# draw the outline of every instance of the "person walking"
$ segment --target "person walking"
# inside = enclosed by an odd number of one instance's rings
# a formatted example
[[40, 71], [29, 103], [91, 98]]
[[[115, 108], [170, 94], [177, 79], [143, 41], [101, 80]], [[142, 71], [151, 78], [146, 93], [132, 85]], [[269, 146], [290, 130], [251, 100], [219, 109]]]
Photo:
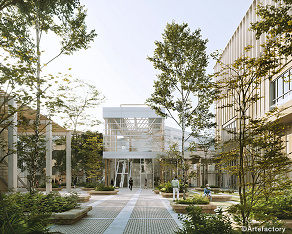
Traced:
[[144, 189], [147, 189], [147, 178], [145, 178], [145, 182]]
[[176, 177], [172, 180], [171, 184], [173, 189], [173, 201], [175, 201], [175, 193], [177, 193], [177, 199], [179, 199], [179, 187], [180, 189], [179, 184], [179, 182], [177, 178], [177, 176], [174, 176]]
[[132, 190], [133, 182], [133, 180], [130, 176], [129, 183], [129, 189]]

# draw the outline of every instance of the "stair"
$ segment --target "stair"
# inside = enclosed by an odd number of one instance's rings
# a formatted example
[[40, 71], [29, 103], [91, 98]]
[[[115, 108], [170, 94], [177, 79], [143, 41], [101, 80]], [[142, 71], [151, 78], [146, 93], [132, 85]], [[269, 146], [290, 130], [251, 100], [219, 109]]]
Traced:
[[[7, 179], [8, 181], [8, 162], [4, 159], [0, 165], [0, 177], [2, 182], [8, 186]], [[21, 183], [23, 187], [27, 189], [29, 192], [29, 188], [27, 184], [25, 184], [23, 180], [17, 175], [17, 180]]]

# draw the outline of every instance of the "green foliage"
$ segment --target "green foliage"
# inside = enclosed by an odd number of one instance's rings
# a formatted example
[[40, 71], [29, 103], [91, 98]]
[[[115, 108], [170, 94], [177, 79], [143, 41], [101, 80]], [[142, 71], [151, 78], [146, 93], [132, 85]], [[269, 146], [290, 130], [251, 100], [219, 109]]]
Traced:
[[[4, 196], [0, 203], [0, 229], [1, 233], [32, 233], [47, 233], [47, 228], [46, 228], [49, 224], [49, 218], [52, 212], [61, 212], [69, 210], [78, 206], [77, 200], [78, 198], [77, 194], [71, 194], [70, 196], [62, 197], [57, 193], [51, 193], [46, 195], [41, 193], [36, 193], [32, 194], [28, 193], [16, 193], [8, 196]], [[11, 231], [11, 226], [14, 230], [14, 232]]]
[[[58, 185], [56, 183], [52, 183], [52, 188], [58, 188]], [[46, 183], [44, 183], [39, 186], [41, 188], [46, 188]]]
[[188, 198], [184, 200], [182, 199], [181, 201], [181, 199], [176, 201], [177, 204], [198, 204], [196, 205], [203, 204], [208, 204], [210, 203], [209, 199], [205, 196], [204, 196], [197, 194], [196, 195], [192, 195], [194, 196]]
[[10, 195], [5, 198], [5, 200], [9, 201], [13, 201], [13, 203], [18, 204], [23, 210], [23, 212], [27, 212], [28, 213], [33, 212], [36, 210], [40, 213], [44, 213], [58, 212], [56, 213], [62, 212], [78, 207], [78, 202], [77, 204], [78, 196], [76, 193], [72, 193], [68, 196], [62, 196], [58, 193], [54, 192], [52, 192], [48, 194], [38, 193], [33, 194], [25, 193], [17, 193]]
[[79, 79], [69, 80], [65, 79], [65, 82], [58, 82], [59, 85], [57, 90], [53, 90], [51, 95], [54, 97], [51, 101], [47, 103], [48, 106], [53, 113], [57, 113], [59, 117], [64, 120], [64, 127], [66, 128], [73, 129], [73, 135], [76, 136], [76, 131], [81, 129], [82, 126], [91, 127], [96, 126], [101, 123], [96, 117], [89, 112], [97, 107], [104, 101], [105, 97], [99, 92], [94, 84], [85, 82], [85, 81]]
[[95, 188], [97, 184], [95, 183], [85, 183], [85, 186], [83, 187], [88, 188]]
[[[103, 162], [102, 164], [103, 146], [103, 138], [102, 134], [98, 132], [86, 131], [85, 133], [77, 134], [73, 136], [71, 142], [72, 151], [72, 155], [71, 164], [72, 162], [73, 175], [81, 171], [85, 170], [88, 179], [97, 179], [102, 176]], [[54, 153], [54, 159], [56, 160], [55, 167], [61, 172], [65, 171], [66, 167], [66, 153], [65, 149]]]
[[106, 186], [103, 184], [100, 183], [96, 185], [95, 190], [96, 191], [114, 191], [115, 187], [114, 189], [114, 186]]
[[173, 190], [172, 186], [170, 182], [166, 182], [168, 183], [161, 184], [160, 187], [161, 187], [160, 190], [162, 192], [168, 193], [172, 193], [173, 191]]
[[208, 214], [202, 213], [202, 209], [198, 207], [191, 205], [190, 206], [186, 208], [188, 213], [186, 216], [182, 216], [178, 217], [183, 221], [183, 227], [179, 229], [176, 233], [179, 234], [191, 234], [214, 233], [219, 234], [232, 233], [240, 233], [233, 230], [230, 219], [227, 216], [223, 215], [218, 215]]
[[[197, 135], [203, 129], [213, 126], [212, 120], [213, 114], [208, 110], [212, 102], [213, 93], [212, 86], [212, 82], [210, 77], [205, 75], [206, 68], [208, 64], [208, 57], [206, 54], [206, 46], [207, 40], [201, 39], [200, 29], [191, 32], [186, 23], [180, 25], [174, 22], [168, 23], [162, 35], [163, 41], [155, 41], [156, 48], [152, 57], [146, 58], [153, 63], [154, 68], [160, 70], [156, 81], [154, 81], [154, 91], [145, 102], [160, 116], [173, 119], [182, 131], [181, 148], [182, 146], [181, 159], [183, 184], [185, 184], [185, 174], [186, 170], [184, 158], [185, 140], [192, 135]], [[191, 134], [187, 135], [186, 130], [187, 126], [191, 128]]]
[[251, 24], [251, 28], [255, 33], [257, 39], [259, 39], [262, 34], [267, 33], [267, 42], [264, 46], [272, 46], [276, 47], [279, 51], [279, 55], [285, 55], [285, 58], [290, 57], [292, 50], [292, 40], [291, 35], [292, 29], [292, 23], [291, 14], [292, 4], [291, 0], [285, 0], [281, 1], [277, 0], [273, 0], [274, 3], [270, 5], [264, 5], [261, 3], [257, 5], [256, 12], [260, 20], [256, 22]]
[[[21, 135], [23, 136], [18, 136], [17, 146], [18, 162], [18, 166], [21, 170], [23, 173], [23, 171], [27, 171], [29, 176], [27, 178], [29, 182], [30, 187], [30, 191], [33, 191], [33, 188], [36, 187], [36, 174], [39, 173], [43, 175], [44, 177], [44, 171], [46, 160], [46, 141], [44, 137], [42, 137], [38, 139], [39, 143], [39, 145], [37, 149], [35, 146], [36, 139], [37, 137], [34, 135], [27, 135], [29, 136]], [[35, 152], [38, 151], [38, 153]]]
[[281, 194], [272, 197], [267, 201], [264, 199], [259, 200], [255, 206], [253, 211], [256, 218], [261, 219], [267, 216], [268, 214], [268, 217], [276, 217], [279, 219], [291, 219], [292, 217], [292, 194], [290, 193], [284, 193], [286, 194]]
[[[158, 189], [162, 192], [169, 193], [173, 193], [173, 189], [171, 184], [172, 183], [168, 181], [167, 183], [163, 183], [158, 186]], [[180, 185], [179, 192], [182, 193], [183, 193], [183, 187], [181, 181], [179, 181], [179, 187]], [[185, 185], [185, 192], [187, 192], [187, 188], [188, 186], [186, 183]]]

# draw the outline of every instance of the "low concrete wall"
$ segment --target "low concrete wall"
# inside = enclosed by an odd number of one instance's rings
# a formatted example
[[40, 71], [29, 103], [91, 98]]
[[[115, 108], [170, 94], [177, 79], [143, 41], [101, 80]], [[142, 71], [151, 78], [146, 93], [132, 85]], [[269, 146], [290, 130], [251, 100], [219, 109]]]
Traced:
[[84, 191], [87, 191], [94, 190], [94, 188], [80, 188]]
[[51, 223], [58, 224], [66, 225], [75, 223], [81, 219], [86, 216], [89, 211], [92, 210], [92, 206], [88, 206], [80, 208], [72, 209], [68, 211], [60, 213], [53, 213], [51, 217], [50, 218]]
[[[218, 191], [221, 189], [219, 188], [211, 188], [211, 192], [214, 191]], [[204, 188], [200, 188], [198, 187], [196, 188], [195, 189], [195, 190], [200, 191], [204, 191]]]
[[212, 195], [212, 201], [215, 202], [215, 201], [217, 202], [226, 201], [230, 201], [232, 198], [232, 196], [228, 195], [219, 195], [216, 194]]
[[[186, 208], [187, 207], [190, 205], [186, 204], [176, 204], [175, 202], [171, 202], [170, 204], [175, 212], [178, 213], [187, 213]], [[209, 205], [193, 205], [199, 207], [203, 208], [202, 209], [202, 212], [205, 213], [215, 213], [215, 211], [214, 211], [217, 207], [218, 206], [211, 204], [207, 204]]]
[[110, 191], [99, 191], [91, 190], [87, 192], [91, 195], [115, 195], [119, 192], [118, 190]]
[[[38, 191], [46, 191], [46, 188], [34, 188]], [[63, 189], [61, 188], [52, 188], [52, 191], [60, 191]]]

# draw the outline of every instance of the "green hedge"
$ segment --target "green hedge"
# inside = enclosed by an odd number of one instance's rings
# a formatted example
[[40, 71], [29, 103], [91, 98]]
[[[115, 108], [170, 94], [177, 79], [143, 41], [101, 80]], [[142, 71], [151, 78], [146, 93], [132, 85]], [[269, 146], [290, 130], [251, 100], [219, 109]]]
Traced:
[[193, 195], [195, 196], [185, 199], [186, 200], [181, 199], [176, 201], [177, 204], [194, 204], [199, 205], [204, 204], [208, 204], [210, 203], [209, 199], [205, 196], [199, 195], [199, 194], [197, 195]]
[[106, 186], [102, 184], [97, 184], [95, 188], [95, 191], [114, 191], [115, 188], [112, 186]]

